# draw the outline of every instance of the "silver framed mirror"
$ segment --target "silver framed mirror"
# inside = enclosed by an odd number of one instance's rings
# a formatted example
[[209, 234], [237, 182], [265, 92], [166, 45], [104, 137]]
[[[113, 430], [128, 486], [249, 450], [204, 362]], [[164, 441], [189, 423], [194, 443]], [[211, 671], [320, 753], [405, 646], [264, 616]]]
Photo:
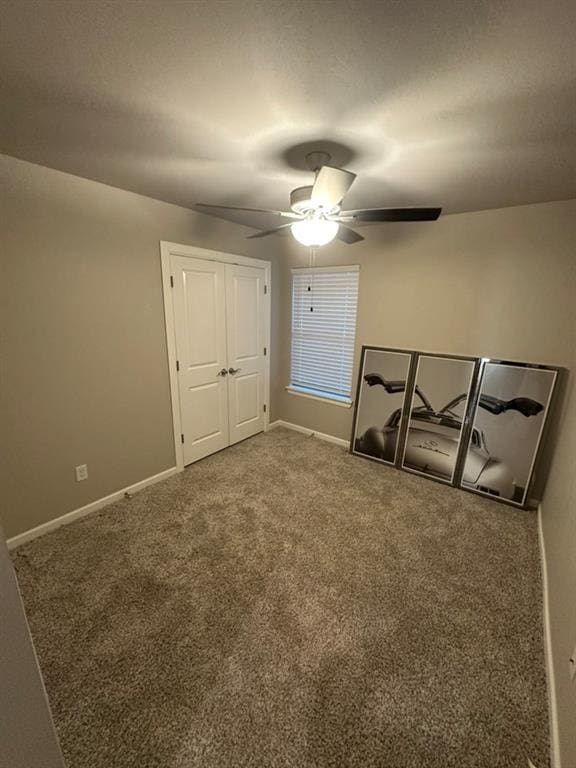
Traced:
[[393, 466], [397, 465], [403, 436], [404, 415], [406, 410], [406, 393], [412, 367], [414, 352], [397, 349], [363, 346], [361, 357], [351, 447], [353, 453]]
[[526, 506], [535, 466], [558, 375], [558, 368], [533, 364], [503, 361], [483, 358], [469, 433], [465, 447], [460, 487], [521, 507]]
[[411, 388], [411, 403], [402, 456], [401, 469], [453, 485], [459, 463], [461, 441], [468, 414], [468, 406], [478, 362], [476, 358], [459, 356], [418, 353], [415, 372]]

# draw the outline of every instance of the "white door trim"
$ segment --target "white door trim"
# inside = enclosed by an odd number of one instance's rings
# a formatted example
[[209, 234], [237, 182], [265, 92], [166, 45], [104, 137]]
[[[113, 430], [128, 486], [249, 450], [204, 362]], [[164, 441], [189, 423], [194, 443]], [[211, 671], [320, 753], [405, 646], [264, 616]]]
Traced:
[[161, 240], [160, 245], [165, 325], [168, 357], [168, 367], [170, 386], [176, 465], [178, 471], [184, 470], [184, 459], [181, 438], [182, 433], [178, 382], [176, 366], [177, 356], [176, 352], [175, 329], [171, 278], [170, 259], [172, 255], [246, 266], [256, 267], [264, 270], [267, 290], [264, 299], [264, 309], [266, 321], [265, 343], [267, 350], [267, 357], [265, 367], [265, 381], [264, 385], [266, 409], [264, 425], [266, 431], [269, 425], [270, 397], [270, 333], [271, 317], [270, 313], [271, 301], [271, 262], [235, 254], [168, 242]]

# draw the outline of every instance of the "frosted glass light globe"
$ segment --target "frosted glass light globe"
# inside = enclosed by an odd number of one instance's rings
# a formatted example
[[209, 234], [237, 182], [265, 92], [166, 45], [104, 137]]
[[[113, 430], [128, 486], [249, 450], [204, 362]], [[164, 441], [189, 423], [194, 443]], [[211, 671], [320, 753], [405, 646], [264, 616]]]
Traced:
[[291, 225], [291, 231], [295, 239], [304, 246], [315, 247], [326, 245], [334, 239], [338, 231], [339, 226], [338, 222], [319, 217], [317, 218], [313, 217], [298, 221]]

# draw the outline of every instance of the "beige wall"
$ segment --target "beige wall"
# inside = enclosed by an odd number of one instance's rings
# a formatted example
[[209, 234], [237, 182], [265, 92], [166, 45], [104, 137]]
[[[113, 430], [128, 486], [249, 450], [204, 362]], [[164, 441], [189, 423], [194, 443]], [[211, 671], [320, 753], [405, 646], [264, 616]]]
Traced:
[[[573, 375], [560, 420], [559, 437], [542, 506], [542, 521], [546, 554], [556, 691], [562, 768], [576, 768], [576, 681], [570, 682], [568, 672], [568, 661], [576, 646], [576, 392]], [[576, 371], [576, 339], [573, 332], [572, 371]]]
[[[442, 217], [437, 223], [381, 226], [363, 230], [368, 240], [354, 247], [334, 244], [319, 250], [316, 261], [319, 266], [361, 264], [356, 363], [362, 343], [550, 363], [576, 370], [576, 200]], [[553, 649], [564, 768], [576, 768], [576, 684], [568, 681], [568, 659], [576, 641], [576, 408], [572, 373], [563, 406], [565, 412], [555, 420], [559, 425], [555, 454], [543, 504], [543, 525], [547, 552]], [[290, 257], [283, 259], [280, 271], [279, 324], [280, 345], [279, 378], [277, 384], [278, 418], [346, 439], [350, 436], [352, 412], [341, 407], [299, 397], [283, 390], [289, 379], [290, 301], [290, 267], [309, 265], [305, 250], [290, 246]]]
[[[181, 208], [0, 155], [0, 255], [1, 447], [2, 516], [7, 536], [13, 536], [175, 465], [163, 311], [159, 243], [162, 239], [271, 259], [282, 245], [282, 240], [246, 241], [249, 230]], [[74, 480], [74, 466], [88, 463], [89, 480], [79, 483]]]
[[[356, 357], [357, 364], [362, 343], [464, 354], [477, 354], [564, 365], [570, 365], [571, 344], [570, 331], [574, 324], [574, 238], [576, 234], [576, 201], [563, 202], [448, 216], [435, 223], [384, 225], [362, 229], [367, 241], [353, 246], [334, 244], [317, 251], [316, 265], [361, 264]], [[348, 439], [352, 420], [351, 411], [329, 404], [320, 404], [283, 391], [289, 379], [290, 341], [290, 268], [309, 265], [306, 250], [290, 245], [290, 258], [282, 258], [279, 281], [283, 289], [279, 302], [280, 342], [278, 397], [280, 418]]]
[[63, 762], [25, 615], [14, 572], [0, 526], [0, 676], [1, 684], [0, 707], [0, 766], [14, 768], [64, 768]]

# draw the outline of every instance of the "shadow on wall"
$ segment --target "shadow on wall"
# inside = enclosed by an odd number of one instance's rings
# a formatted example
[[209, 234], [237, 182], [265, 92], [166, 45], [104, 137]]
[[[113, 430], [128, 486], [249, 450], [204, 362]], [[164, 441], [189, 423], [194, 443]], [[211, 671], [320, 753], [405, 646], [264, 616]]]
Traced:
[[[430, 264], [430, 257], [415, 247], [430, 237], [442, 226], [442, 218], [435, 222], [405, 223], [401, 222], [369, 223], [354, 227], [366, 240], [353, 245], [346, 245], [336, 239], [331, 243], [316, 250], [315, 265], [319, 267], [358, 264], [362, 265], [366, 261], [377, 259], [391, 269], [399, 268], [406, 262], [406, 252], [402, 252], [402, 262], [395, 258], [395, 248], [414, 246], [414, 263], [418, 263], [423, 270]], [[286, 269], [309, 267], [311, 256], [310, 249], [303, 246], [289, 236], [284, 239], [290, 260], [286, 265]], [[373, 311], [360, 300], [359, 313]], [[368, 287], [361, 282], [360, 291], [362, 296]], [[277, 236], [271, 236], [270, 240], [275, 240]]]
[[560, 431], [569, 399], [570, 390], [574, 387], [574, 381], [567, 369], [559, 369], [555, 394], [550, 410], [542, 440], [540, 453], [535, 468], [534, 483], [531, 493], [531, 497], [540, 501], [543, 497], [547, 480], [556, 450]]

